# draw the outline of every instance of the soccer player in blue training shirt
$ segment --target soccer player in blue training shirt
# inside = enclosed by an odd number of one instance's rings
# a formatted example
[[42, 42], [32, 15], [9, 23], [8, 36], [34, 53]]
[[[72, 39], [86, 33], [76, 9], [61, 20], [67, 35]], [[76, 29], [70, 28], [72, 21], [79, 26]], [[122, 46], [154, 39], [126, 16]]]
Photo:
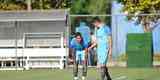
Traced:
[[96, 46], [97, 44], [97, 53], [98, 63], [97, 63], [99, 70], [100, 68], [101, 80], [105, 80], [105, 76], [107, 79], [107, 80], [111, 80], [111, 78], [109, 74], [108, 69], [106, 65], [107, 64], [108, 56], [111, 57], [111, 50], [112, 52], [111, 45], [112, 47], [111, 42], [111, 32], [110, 28], [103, 23], [102, 22], [98, 17], [97, 17], [93, 19], [93, 25], [97, 28], [96, 31], [96, 42], [89, 47], [88, 50]]
[[[89, 25], [88, 27], [85, 20], [81, 20], [78, 27], [76, 28], [76, 32], [80, 32], [83, 38], [84, 43], [88, 45], [92, 44], [91, 43], [91, 33], [90, 35], [91, 31], [89, 27]], [[91, 65], [93, 62], [92, 63], [91, 58], [94, 56], [91, 55], [91, 51], [93, 50], [89, 51], [88, 58], [87, 56], [88, 60], [88, 65]]]
[[87, 51], [88, 53], [87, 48], [88, 48], [87, 44], [85, 44], [81, 35], [78, 31], [75, 35], [75, 38], [72, 39], [70, 46], [72, 48], [72, 52], [74, 59], [74, 66], [73, 70], [74, 74], [74, 80], [78, 80], [78, 64], [81, 64], [81, 61], [83, 65], [82, 72], [83, 72], [82, 75], [82, 80], [86, 80], [85, 79], [87, 75], [87, 59], [86, 61], [87, 57]]

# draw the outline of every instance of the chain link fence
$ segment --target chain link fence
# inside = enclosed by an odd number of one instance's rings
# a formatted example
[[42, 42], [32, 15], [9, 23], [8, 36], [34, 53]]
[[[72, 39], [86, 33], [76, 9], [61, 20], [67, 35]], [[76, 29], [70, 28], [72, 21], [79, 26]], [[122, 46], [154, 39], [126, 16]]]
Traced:
[[[112, 58], [108, 63], [109, 66], [115, 66], [126, 67], [127, 65], [127, 59], [128, 61], [127, 54], [129, 53], [126, 53], [128, 44], [127, 41], [128, 40], [127, 35], [132, 34], [137, 34], [151, 33], [152, 35], [151, 39], [152, 45], [151, 47], [150, 45], [150, 50], [152, 50], [151, 54], [153, 54], [153, 64], [154, 66], [158, 66], [160, 62], [160, 56], [159, 58], [160, 48], [160, 37], [159, 39], [160, 31], [160, 15], [158, 14], [146, 14], [132, 15], [119, 14], [115, 15], [69, 15], [70, 29], [69, 28], [70, 35], [70, 39], [73, 38], [73, 33], [77, 32], [76, 31], [76, 28], [80, 26], [80, 22], [83, 21], [84, 21], [89, 28], [90, 28], [91, 32], [95, 34], [96, 29], [92, 24], [92, 19], [95, 17], [99, 17], [102, 21], [105, 24], [111, 28], [112, 34], [112, 45], [113, 43], [112, 50]], [[96, 57], [95, 60], [91, 60], [94, 61], [96, 61]], [[95, 52], [94, 54], [96, 54], [96, 49]], [[147, 37], [143, 40], [147, 39]], [[131, 49], [134, 50], [134, 49], [135, 48]], [[144, 50], [146, 51], [148, 50]], [[145, 53], [147, 52], [143, 52]], [[90, 61], [89, 59], [88, 61]], [[71, 55], [71, 52], [70, 53]]]

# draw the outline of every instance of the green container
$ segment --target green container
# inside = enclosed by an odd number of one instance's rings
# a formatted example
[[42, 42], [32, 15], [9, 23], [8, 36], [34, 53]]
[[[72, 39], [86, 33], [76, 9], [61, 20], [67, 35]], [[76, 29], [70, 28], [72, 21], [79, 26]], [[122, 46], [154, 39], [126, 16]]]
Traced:
[[152, 67], [153, 62], [152, 49], [152, 34], [150, 33], [135, 33], [133, 34], [128, 34], [127, 37], [126, 51], [128, 59], [127, 60], [127, 66], [130, 67]]

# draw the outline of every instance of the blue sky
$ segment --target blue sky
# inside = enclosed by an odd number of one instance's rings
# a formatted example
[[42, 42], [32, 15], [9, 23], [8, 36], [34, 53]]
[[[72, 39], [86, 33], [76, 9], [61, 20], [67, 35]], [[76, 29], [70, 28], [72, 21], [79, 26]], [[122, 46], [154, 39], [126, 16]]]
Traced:
[[[117, 55], [118, 52], [118, 54], [125, 53], [126, 37], [127, 33], [144, 33], [143, 29], [141, 24], [137, 25], [136, 23], [135, 25], [135, 21], [128, 21], [126, 20], [126, 16], [122, 15], [124, 16], [121, 15], [120, 17], [120, 14], [123, 14], [122, 11], [121, 12], [123, 6], [120, 4], [114, 1], [112, 4], [112, 15], [116, 15], [117, 16], [113, 16], [112, 19], [112, 26], [113, 38], [113, 42], [114, 44], [113, 49], [117, 51], [113, 51], [113, 55]], [[157, 28], [153, 30], [153, 38], [154, 52], [157, 53], [159, 52], [160, 54], [160, 26], [159, 24]]]

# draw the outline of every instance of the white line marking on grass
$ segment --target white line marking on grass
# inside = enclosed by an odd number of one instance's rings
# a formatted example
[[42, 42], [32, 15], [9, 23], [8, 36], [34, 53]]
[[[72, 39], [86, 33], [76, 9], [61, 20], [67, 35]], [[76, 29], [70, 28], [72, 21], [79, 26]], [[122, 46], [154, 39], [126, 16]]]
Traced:
[[127, 76], [119, 76], [119, 77], [112, 79], [115, 80], [127, 80]]

